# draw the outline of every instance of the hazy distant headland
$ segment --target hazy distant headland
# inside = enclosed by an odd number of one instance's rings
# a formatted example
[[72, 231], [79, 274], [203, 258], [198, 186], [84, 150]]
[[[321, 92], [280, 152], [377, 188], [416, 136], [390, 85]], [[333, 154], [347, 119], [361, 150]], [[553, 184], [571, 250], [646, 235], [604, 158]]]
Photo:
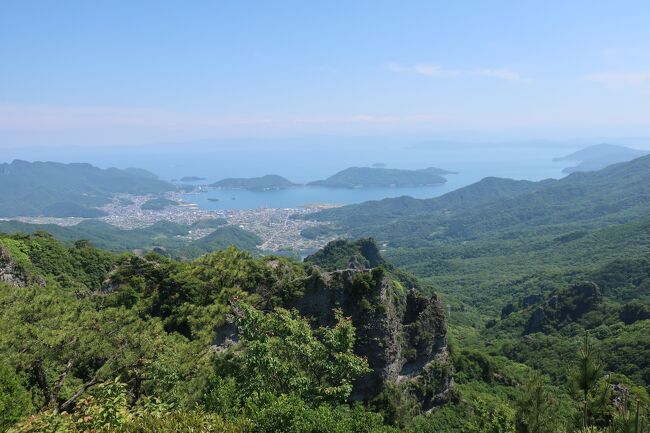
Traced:
[[563, 173], [569, 174], [575, 172], [593, 171], [599, 170], [615, 163], [626, 162], [648, 154], [649, 152], [618, 145], [602, 143], [603, 144], [592, 145], [578, 151], [562, 157], [554, 158], [554, 161], [559, 162], [568, 161], [573, 162], [578, 164], [576, 165], [564, 168]]

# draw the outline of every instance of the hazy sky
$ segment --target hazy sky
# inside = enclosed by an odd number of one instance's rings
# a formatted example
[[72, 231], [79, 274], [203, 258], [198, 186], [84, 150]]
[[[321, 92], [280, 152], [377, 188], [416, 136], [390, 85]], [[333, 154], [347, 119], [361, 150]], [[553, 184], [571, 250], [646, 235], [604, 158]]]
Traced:
[[134, 1], [0, 0], [0, 147], [58, 144], [128, 144], [230, 137], [290, 137], [314, 135], [482, 134], [538, 138], [570, 136], [650, 136], [650, 5], [647, 1], [494, 1], [303, 1]]

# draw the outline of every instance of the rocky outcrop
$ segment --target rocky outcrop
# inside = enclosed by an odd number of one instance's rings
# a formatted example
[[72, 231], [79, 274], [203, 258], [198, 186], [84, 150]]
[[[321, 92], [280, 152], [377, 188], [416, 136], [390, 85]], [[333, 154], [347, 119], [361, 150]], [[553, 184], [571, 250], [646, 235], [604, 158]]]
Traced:
[[14, 261], [11, 256], [9, 250], [0, 244], [0, 282], [3, 283], [19, 287], [24, 287], [28, 285], [31, 279], [25, 270]]
[[598, 307], [602, 301], [602, 296], [600, 288], [594, 282], [582, 282], [574, 284], [566, 289], [557, 291], [553, 293], [544, 301], [536, 305], [530, 307], [530, 314], [524, 328], [524, 335], [540, 332], [545, 332], [551, 329], [560, 329], [568, 323], [572, 323], [578, 321], [582, 316]]
[[291, 306], [299, 310], [301, 314], [312, 319], [315, 325], [332, 325], [334, 321], [333, 309], [341, 309], [345, 315], [351, 317], [357, 331], [356, 353], [367, 359], [373, 372], [357, 380], [351, 399], [366, 400], [373, 398], [389, 385], [400, 385], [413, 384], [415, 389], [423, 390], [418, 397], [425, 409], [446, 400], [453, 384], [446, 337], [447, 332], [443, 306], [437, 296], [426, 297], [413, 290], [406, 291], [400, 283], [393, 280], [388, 272], [381, 267], [368, 270], [352, 269], [324, 272], [315, 266], [306, 285], [303, 297], [292, 302]]
[[311, 255], [305, 258], [305, 262], [318, 267], [326, 271], [333, 271], [346, 268], [353, 269], [371, 269], [382, 265], [390, 267], [381, 256], [379, 249], [375, 241], [371, 238], [364, 238], [353, 241], [345, 240], [341, 239], [330, 242], [322, 249]]

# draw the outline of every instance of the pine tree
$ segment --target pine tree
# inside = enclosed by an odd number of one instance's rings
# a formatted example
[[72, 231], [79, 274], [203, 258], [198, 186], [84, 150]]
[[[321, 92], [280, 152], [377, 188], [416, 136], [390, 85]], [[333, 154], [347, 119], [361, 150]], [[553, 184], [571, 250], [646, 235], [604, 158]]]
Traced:
[[522, 393], [517, 403], [516, 425], [517, 433], [552, 433], [558, 431], [557, 405], [555, 400], [547, 389], [543, 377], [537, 373], [533, 373], [523, 387]]
[[590, 393], [596, 386], [598, 382], [603, 375], [603, 368], [590, 342], [588, 333], [585, 334], [583, 345], [579, 352], [578, 362], [571, 372], [570, 376], [572, 384], [576, 390], [580, 392], [582, 397], [582, 409], [583, 415], [582, 424], [583, 428], [589, 427], [589, 405]]

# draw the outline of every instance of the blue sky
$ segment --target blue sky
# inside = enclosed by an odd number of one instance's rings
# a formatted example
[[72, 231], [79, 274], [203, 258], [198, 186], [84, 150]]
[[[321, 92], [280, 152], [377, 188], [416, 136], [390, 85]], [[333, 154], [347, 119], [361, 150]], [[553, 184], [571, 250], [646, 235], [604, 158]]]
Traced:
[[546, 138], [650, 136], [650, 4], [646, 1], [328, 1], [324, 2], [302, 1], [20, 1], [0, 0], [0, 146], [141, 144], [158, 142], [240, 137], [295, 137], [317, 135], [470, 136]]

